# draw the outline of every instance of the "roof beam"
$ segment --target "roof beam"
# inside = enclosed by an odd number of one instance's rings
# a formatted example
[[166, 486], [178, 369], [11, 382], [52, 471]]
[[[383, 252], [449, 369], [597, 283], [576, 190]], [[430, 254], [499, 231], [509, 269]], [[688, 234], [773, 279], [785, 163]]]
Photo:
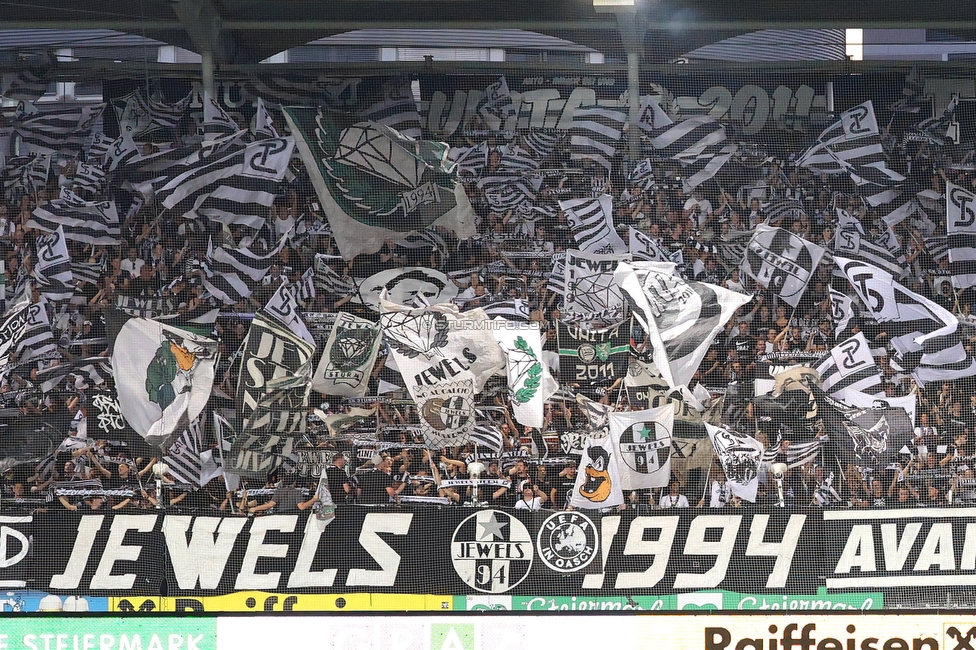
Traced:
[[235, 39], [223, 29], [221, 16], [211, 0], [177, 0], [173, 5], [173, 9], [179, 19], [183, 29], [194, 45], [195, 50], [205, 56], [212, 54], [215, 63], [233, 63], [237, 54], [237, 49]]

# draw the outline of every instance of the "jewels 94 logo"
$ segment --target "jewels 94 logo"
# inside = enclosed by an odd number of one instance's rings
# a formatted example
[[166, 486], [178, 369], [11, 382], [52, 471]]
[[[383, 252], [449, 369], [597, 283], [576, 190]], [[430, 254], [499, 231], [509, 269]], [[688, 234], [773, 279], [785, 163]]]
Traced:
[[544, 521], [540, 528], [537, 539], [537, 547], [539, 555], [545, 565], [556, 571], [565, 573], [577, 571], [589, 565], [596, 556], [599, 545], [598, 536], [593, 522], [586, 516], [578, 512], [568, 511], [555, 513]]
[[517, 518], [499, 510], [484, 510], [468, 517], [456, 528], [452, 537], [451, 560], [457, 575], [469, 586], [483, 593], [505, 593], [524, 580], [529, 574], [533, 560], [531, 534]]

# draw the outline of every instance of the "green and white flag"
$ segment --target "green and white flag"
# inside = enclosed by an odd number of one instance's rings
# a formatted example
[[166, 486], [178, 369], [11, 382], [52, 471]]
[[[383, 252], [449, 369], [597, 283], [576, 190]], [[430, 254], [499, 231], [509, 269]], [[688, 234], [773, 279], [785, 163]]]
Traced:
[[323, 394], [350, 397], [362, 397], [366, 394], [368, 382], [377, 356], [381, 340], [379, 327], [374, 323], [345, 312], [340, 312], [337, 316], [336, 320], [316, 370], [312, 377], [312, 388]]
[[214, 378], [214, 368], [217, 355], [217, 341], [187, 331], [144, 318], [132, 318], [124, 324], [116, 340], [112, 360], [112, 368], [122, 413], [129, 425], [149, 443], [164, 449], [198, 417], [209, 400]]
[[542, 342], [537, 323], [514, 323], [501, 318], [495, 318], [493, 332], [498, 343], [506, 355], [506, 365], [510, 399], [515, 419], [523, 425], [541, 429], [544, 423], [544, 402], [559, 389], [556, 382], [551, 376], [546, 365], [542, 360]]
[[380, 249], [385, 240], [403, 241], [408, 233], [421, 231], [431, 226], [444, 226], [463, 238], [476, 234], [475, 216], [462, 185], [458, 182], [455, 165], [448, 157], [449, 146], [444, 143], [412, 139], [389, 127], [353, 114], [312, 107], [287, 107], [284, 113], [343, 257], [349, 259], [361, 253], [371, 253]]

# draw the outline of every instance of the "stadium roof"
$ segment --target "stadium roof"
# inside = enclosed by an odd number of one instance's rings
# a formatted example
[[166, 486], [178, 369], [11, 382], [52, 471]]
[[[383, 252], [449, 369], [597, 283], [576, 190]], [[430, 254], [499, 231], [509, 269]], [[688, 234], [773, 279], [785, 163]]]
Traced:
[[633, 7], [607, 6], [594, 7], [593, 2], [612, 4], [622, 0], [181, 0], [133, 2], [129, 0], [45, 0], [13, 2], [0, 0], [4, 29], [109, 29], [149, 38], [197, 52], [212, 51], [217, 66], [254, 64], [286, 49], [345, 32], [364, 29], [522, 29], [557, 37], [611, 54], [638, 50], [649, 63], [664, 62], [703, 46], [736, 35], [763, 29], [872, 28], [920, 28], [948, 30], [966, 39], [976, 32], [976, 3], [904, 0], [636, 0]]

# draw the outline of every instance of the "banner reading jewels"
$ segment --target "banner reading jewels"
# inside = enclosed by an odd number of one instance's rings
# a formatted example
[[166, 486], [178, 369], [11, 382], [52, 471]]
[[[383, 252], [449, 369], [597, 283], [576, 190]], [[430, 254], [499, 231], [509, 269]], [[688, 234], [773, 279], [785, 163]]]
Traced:
[[[836, 511], [671, 510], [640, 517], [633, 513], [531, 512], [495, 509], [369, 508], [341, 505], [329, 527], [306, 515], [274, 515], [251, 518], [151, 514], [10, 516], [0, 521], [0, 538], [6, 540], [0, 564], [0, 581], [10, 588], [91, 597], [159, 596], [164, 580], [170, 597], [211, 597], [249, 590], [287, 594], [391, 593], [396, 594], [458, 594], [487, 599], [468, 603], [510, 606], [540, 598], [561, 609], [573, 597], [654, 606], [655, 598], [664, 598], [660, 607], [683, 607], [776, 609], [805, 601], [841, 605], [837, 595], [855, 593], [865, 601], [843, 601], [843, 607], [872, 608], [887, 594], [910, 586], [919, 599], [936, 597], [948, 586], [970, 584], [976, 552], [976, 537], [966, 532], [976, 513], [972, 508]], [[897, 542], [898, 554], [880, 552]]]

